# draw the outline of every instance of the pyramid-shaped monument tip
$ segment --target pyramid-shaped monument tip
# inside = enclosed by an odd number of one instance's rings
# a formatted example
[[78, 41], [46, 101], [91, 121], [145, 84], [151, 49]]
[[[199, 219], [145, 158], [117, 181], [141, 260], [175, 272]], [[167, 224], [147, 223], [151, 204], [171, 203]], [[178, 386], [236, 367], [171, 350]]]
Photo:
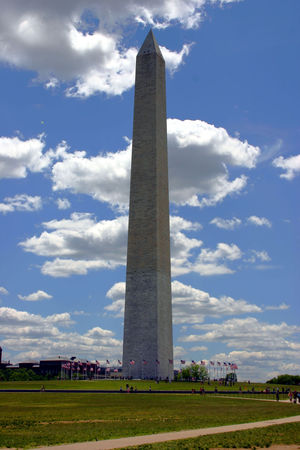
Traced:
[[158, 44], [157, 43], [152, 30], [151, 28], [145, 39], [138, 53], [138, 56], [142, 55], [155, 53], [162, 57], [163, 58], [161, 51]]

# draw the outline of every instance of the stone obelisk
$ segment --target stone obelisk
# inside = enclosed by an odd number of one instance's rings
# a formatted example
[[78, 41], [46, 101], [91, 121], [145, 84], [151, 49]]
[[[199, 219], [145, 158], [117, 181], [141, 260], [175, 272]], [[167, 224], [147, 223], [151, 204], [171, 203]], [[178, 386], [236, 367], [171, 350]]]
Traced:
[[131, 177], [126, 285], [123, 355], [123, 373], [125, 377], [173, 379], [172, 307], [171, 302], [170, 256], [169, 207], [166, 115], [165, 66], [162, 54], [151, 30], [147, 36], [137, 56], [136, 69]]

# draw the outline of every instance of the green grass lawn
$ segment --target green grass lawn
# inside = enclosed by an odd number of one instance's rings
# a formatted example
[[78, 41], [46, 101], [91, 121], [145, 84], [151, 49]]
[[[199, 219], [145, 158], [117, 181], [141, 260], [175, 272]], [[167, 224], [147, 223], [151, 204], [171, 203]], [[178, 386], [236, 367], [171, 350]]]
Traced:
[[[240, 386], [243, 392], [250, 390], [254, 387], [255, 390], [261, 391], [268, 388], [272, 391], [277, 386], [275, 385], [260, 383], [237, 383], [233, 386], [223, 386], [213, 382], [209, 385], [206, 383], [203, 385], [198, 382], [175, 382], [169, 383], [163, 382], [157, 383], [153, 381], [135, 380], [131, 381], [123, 380], [108, 380], [78, 381], [74, 380], [72, 381], [51, 380], [47, 381], [32, 381], [8, 382], [0, 381], [0, 389], [40, 389], [42, 383], [46, 389], [82, 389], [86, 390], [91, 389], [98, 389], [119, 390], [121, 386], [125, 390], [126, 382], [133, 386], [137, 386], [138, 390], [149, 390], [150, 385], [152, 390], [187, 390], [191, 391], [193, 388], [197, 390], [203, 387], [207, 390], [213, 390], [217, 387], [218, 391], [231, 390], [238, 390]], [[296, 386], [284, 386], [284, 388], [290, 387], [293, 391]], [[280, 391], [283, 386], [279, 386]]]
[[46, 393], [0, 393], [0, 447], [33, 447], [43, 445], [52, 445], [63, 443], [105, 439], [195, 428], [247, 422], [290, 416], [299, 414], [299, 405], [271, 402], [252, 401], [208, 396], [176, 394], [157, 395], [153, 394], [114, 394]]
[[298, 422], [293, 424], [278, 425], [259, 429], [248, 430], [226, 433], [222, 433], [210, 436], [205, 436], [197, 438], [167, 442], [159, 444], [150, 444], [131, 447], [129, 449], [148, 450], [167, 450], [165, 449], [184, 450], [218, 448], [246, 448], [269, 447], [272, 445], [283, 445], [300, 444], [300, 425]]

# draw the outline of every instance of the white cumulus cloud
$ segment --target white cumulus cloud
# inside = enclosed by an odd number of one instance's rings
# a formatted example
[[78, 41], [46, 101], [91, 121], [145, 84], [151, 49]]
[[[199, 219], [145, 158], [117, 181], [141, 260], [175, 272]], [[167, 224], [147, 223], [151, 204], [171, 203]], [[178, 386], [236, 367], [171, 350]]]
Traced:
[[190, 348], [190, 351], [195, 352], [202, 351], [200, 352], [206, 351], [209, 349], [205, 346], [201, 346], [203, 345], [199, 346], [195, 346]]
[[62, 210], [67, 209], [71, 207], [71, 204], [69, 200], [65, 198], [58, 198], [56, 201], [56, 203], [58, 207], [58, 209]]
[[86, 157], [86, 152], [69, 153], [64, 160], [54, 164], [52, 171], [53, 189], [56, 191], [69, 189], [72, 193], [81, 193], [90, 195], [97, 200], [109, 203], [114, 206], [117, 206], [123, 209], [128, 207], [129, 196], [130, 163], [131, 159], [131, 145], [125, 150], [114, 153], [100, 154], [98, 156], [90, 158]]
[[273, 163], [272, 163], [274, 167], [283, 169], [285, 172], [280, 175], [280, 178], [284, 178], [288, 180], [292, 180], [296, 176], [300, 174], [300, 154], [298, 155], [292, 156], [285, 158], [282, 156], [280, 156], [273, 160]]
[[[128, 46], [123, 36], [123, 24], [130, 25], [140, 24], [157, 28], [166, 28], [172, 25], [180, 25], [186, 28], [196, 28], [204, 17], [203, 8], [211, 1], [205, 0], [152, 0], [129, 0], [125, 2], [118, 0], [103, 0], [99, 3], [92, 0], [84, 0], [42, 2], [34, 0], [27, 4], [20, 0], [11, 0], [1, 4], [0, 30], [0, 61], [21, 68], [37, 72], [39, 81], [43, 82], [47, 88], [57, 88], [59, 84], [67, 82], [69, 86], [65, 92], [70, 96], [87, 97], [94, 94], [103, 93], [110, 95], [119, 95], [133, 86], [135, 59], [137, 48]], [[171, 71], [176, 70], [189, 50], [189, 45], [185, 44], [180, 51], [164, 50], [166, 62]], [[225, 1], [219, 1], [221, 6]]]
[[266, 351], [269, 349], [285, 350], [295, 348], [294, 343], [288, 339], [296, 334], [300, 333], [300, 327], [295, 325], [289, 325], [284, 322], [277, 324], [273, 324], [262, 322], [257, 319], [252, 317], [246, 318], [234, 318], [221, 323], [211, 323], [195, 325], [194, 328], [205, 332], [199, 335], [190, 335], [182, 337], [180, 341], [187, 342], [220, 342], [225, 343], [228, 347], [232, 347], [249, 351]]
[[202, 228], [200, 223], [189, 221], [178, 216], [170, 216], [170, 232], [171, 254], [171, 268], [172, 276], [176, 276], [188, 273], [192, 270], [193, 263], [192, 263], [194, 254], [200, 246], [204, 243], [198, 239], [189, 237], [184, 233], [187, 231], [194, 231]]
[[[12, 308], [4, 307], [0, 307], [0, 314], [1, 334], [3, 334], [3, 327], [7, 327], [7, 331], [10, 329], [10, 334], [18, 333], [14, 330], [14, 327], [19, 330], [25, 327], [27, 331], [27, 335], [31, 333], [31, 326], [32, 328], [32, 332], [38, 328], [42, 332], [43, 328], [47, 333], [50, 329], [52, 334], [53, 331], [53, 326], [58, 324], [61, 326], [70, 326], [73, 322], [71, 321], [70, 314], [68, 313], [57, 314], [44, 317], [24, 311], [17, 310]], [[21, 331], [17, 332], [21, 334]]]
[[[38, 236], [33, 236], [18, 244], [27, 252], [30, 252], [42, 257], [53, 258], [44, 262], [41, 269], [43, 274], [55, 277], [67, 277], [73, 275], [86, 275], [89, 270], [114, 269], [118, 266], [126, 264], [126, 257], [128, 222], [127, 216], [120, 216], [112, 220], [104, 220], [97, 222], [95, 217], [88, 213], [82, 213], [74, 212], [69, 219], [55, 220], [43, 223], [45, 230]], [[199, 254], [199, 248], [204, 244], [201, 240], [187, 236], [186, 232], [201, 229], [201, 225], [196, 222], [192, 222], [177, 216], [172, 216], [170, 221], [171, 259], [172, 277], [192, 272], [198, 273], [205, 276], [212, 275], [229, 274], [235, 272], [226, 265], [241, 258], [242, 253], [236, 244], [218, 243], [216, 250], [202, 248]]]
[[219, 298], [214, 297], [203, 291], [184, 284], [177, 281], [172, 281], [173, 313], [173, 320], [175, 324], [192, 323], [198, 323], [204, 321], [205, 317], [210, 316], [219, 317], [227, 315], [234, 315], [245, 314], [251, 312], [261, 312], [261, 308], [256, 305], [247, 303], [245, 300], [236, 300], [228, 296], [223, 296]]
[[173, 74], [182, 64], [185, 56], [188, 56], [190, 52], [191, 48], [191, 44], [185, 44], [179, 52], [175, 52], [170, 50], [165, 47], [161, 46], [160, 48], [166, 64], [167, 69]]
[[202, 263], [208, 262], [209, 263], [213, 263], [226, 259], [233, 261], [242, 258], [242, 253], [238, 246], [234, 244], [219, 243], [216, 250], [203, 249], [200, 254], [198, 260]]
[[4, 214], [9, 212], [20, 211], [28, 211], [26, 212], [36, 211], [42, 208], [42, 200], [40, 196], [30, 196], [26, 194], [19, 194], [12, 197], [8, 197], [4, 198], [4, 202], [0, 204], [0, 212]]
[[300, 327], [296, 325], [291, 325], [284, 322], [276, 324], [263, 322], [251, 317], [244, 319], [235, 319], [218, 324], [195, 325], [195, 328], [201, 329], [207, 333], [194, 338], [191, 336], [186, 336], [183, 340], [192, 341], [199, 341], [214, 342], [221, 342], [231, 348], [228, 355], [222, 354], [215, 355], [216, 359], [233, 360], [239, 365], [239, 379], [247, 379], [265, 381], [281, 373], [288, 373], [295, 374], [299, 373], [300, 366], [298, 356], [300, 348], [299, 336], [300, 334]]
[[9, 292], [8, 291], [5, 287], [1, 286], [0, 287], [0, 294], [3, 295], [8, 295]]
[[65, 331], [60, 328], [65, 327], [71, 328], [75, 323], [71, 320], [69, 313], [54, 314], [49, 316], [43, 316], [22, 311], [11, 308], [0, 307], [0, 337], [2, 345], [8, 351], [21, 352], [14, 357], [17, 363], [34, 349], [34, 358], [38, 359], [46, 357], [52, 357], [55, 355], [70, 355], [75, 354], [80, 357], [89, 359], [94, 358], [99, 360], [109, 357], [121, 358], [122, 342], [115, 338], [114, 332], [101, 327], [95, 327], [81, 334], [71, 330]]
[[[0, 178], [26, 178], [29, 172], [36, 173], [43, 172], [55, 161], [67, 157], [67, 151], [68, 147], [64, 141], [58, 144], [56, 148], [45, 151], [45, 145], [44, 135], [40, 135], [35, 138], [25, 140], [18, 137], [0, 137]], [[74, 151], [74, 155], [78, 154]]]
[[49, 231], [45, 231], [39, 236], [34, 236], [20, 243], [20, 244], [25, 251], [34, 253], [41, 256], [56, 258], [43, 264], [42, 271], [45, 274], [60, 277], [68, 276], [72, 274], [86, 274], [89, 269], [104, 268], [114, 268], [125, 263], [127, 231], [127, 217], [123, 216], [117, 218], [113, 220], [103, 220], [98, 223], [90, 213], [73, 213], [69, 219], [57, 220], [53, 220], [42, 225]]
[[300, 369], [300, 365], [298, 362], [296, 354], [297, 349], [288, 351], [272, 349], [270, 348], [263, 351], [233, 350], [227, 353], [219, 353], [213, 356], [213, 359], [221, 361], [234, 361], [238, 366], [237, 376], [239, 380], [247, 380], [265, 382], [274, 377], [284, 373], [294, 374], [298, 374]]
[[47, 299], [51, 299], [52, 297], [53, 296], [49, 294], [42, 290], [39, 290], [26, 296], [18, 295], [18, 298], [25, 301], [37, 301]]
[[[250, 304], [244, 300], [236, 300], [228, 296], [223, 296], [219, 298], [214, 297], [203, 291], [175, 280], [172, 284], [173, 324], [183, 324], [188, 323], [193, 324], [203, 322], [206, 317], [219, 317], [227, 315], [234, 315], [247, 314], [253, 312], [257, 313], [262, 312], [261, 308], [254, 304]], [[105, 310], [115, 317], [124, 317], [125, 282], [121, 282], [114, 284], [105, 296], [113, 301], [110, 304], [105, 306]]]
[[251, 250], [250, 253], [250, 257], [245, 259], [245, 261], [250, 263], [254, 263], [258, 261], [263, 262], [268, 262], [272, 260], [267, 252], [268, 251], [262, 250], [261, 251], [255, 250]]
[[247, 222], [256, 226], [265, 226], [269, 228], [273, 227], [272, 226], [272, 223], [268, 219], [264, 217], [259, 217], [254, 215], [249, 217], [248, 216]]
[[256, 258], [263, 262], [266, 262], [271, 260], [270, 256], [268, 254], [265, 250], [262, 251], [252, 250], [253, 253]]
[[39, 138], [34, 138], [26, 140], [22, 140], [17, 137], [0, 137], [0, 178], [25, 178], [28, 171], [33, 172], [40, 172], [49, 165], [49, 160], [43, 153], [45, 143], [41, 135]]
[[169, 172], [170, 176], [170, 198], [174, 203], [182, 205], [187, 204], [191, 206], [205, 206], [214, 205], [220, 202], [228, 195], [240, 192], [246, 186], [246, 176], [242, 175], [232, 180], [229, 179], [228, 166], [244, 167], [248, 169], [254, 168], [261, 150], [257, 147], [251, 146], [247, 141], [243, 142], [236, 138], [230, 137], [225, 129], [216, 127], [200, 120], [188, 120], [168, 119]]
[[[232, 180], [229, 177], [229, 167], [231, 166], [249, 169], [254, 168], [260, 153], [260, 149], [236, 138], [230, 137], [225, 129], [216, 127], [199, 120], [188, 120], [168, 119], [169, 176], [170, 184], [170, 201], [176, 204], [202, 207], [214, 205], [223, 201], [226, 196], [238, 193], [246, 186], [247, 178], [244, 174]], [[74, 193], [84, 193], [100, 201], [108, 203], [123, 210], [128, 208], [131, 150], [131, 144], [126, 149], [113, 153], [100, 154], [90, 158], [86, 156], [86, 152], [65, 153], [63, 160], [55, 163], [52, 169], [53, 190], [69, 190]]]
[[299, 373], [300, 366], [298, 357], [300, 348], [299, 336], [300, 332], [300, 327], [296, 325], [292, 325], [282, 322], [277, 324], [264, 322], [252, 317], [245, 318], [234, 318], [218, 323], [195, 324], [193, 328], [200, 330], [201, 334], [187, 334], [178, 339], [183, 342], [200, 344], [212, 342], [226, 345], [229, 349], [228, 353], [219, 353], [210, 357], [210, 359], [222, 361], [234, 361], [238, 366], [238, 378], [240, 379], [265, 381], [276, 375], [288, 372], [294, 374]]
[[241, 225], [242, 223], [241, 219], [234, 217], [231, 219], [225, 219], [217, 217], [210, 221], [210, 224], [213, 224], [219, 228], [229, 230], [233, 230]]
[[235, 273], [235, 269], [228, 266], [228, 264], [241, 259], [243, 253], [236, 244], [217, 243], [217, 249], [213, 250], [208, 248], [203, 248], [195, 259], [191, 262], [189, 261], [184, 263], [179, 274], [182, 273], [194, 272], [204, 276], [222, 275]]

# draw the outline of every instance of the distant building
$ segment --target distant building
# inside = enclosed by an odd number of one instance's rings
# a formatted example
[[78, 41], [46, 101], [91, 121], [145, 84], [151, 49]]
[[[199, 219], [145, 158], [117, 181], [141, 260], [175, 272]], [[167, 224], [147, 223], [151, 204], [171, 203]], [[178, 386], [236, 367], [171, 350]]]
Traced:
[[11, 365], [10, 361], [3, 361], [2, 358], [2, 347], [0, 347], [0, 369], [4, 369], [9, 366], [11, 366]]
[[38, 369], [40, 367], [39, 362], [35, 361], [23, 361], [25, 362], [21, 362], [18, 364], [19, 368], [31, 369], [35, 371], [35, 369]]
[[0, 346], [0, 369], [7, 369], [17, 371], [21, 369], [32, 370], [37, 375], [43, 377], [69, 379], [87, 379], [110, 378], [122, 377], [122, 366], [118, 365], [118, 367], [111, 365], [108, 360], [101, 366], [99, 361], [95, 361], [93, 362], [86, 359], [79, 359], [75, 357], [58, 356], [56, 357], [43, 359], [39, 361], [31, 360], [26, 360], [16, 364], [11, 364], [10, 361], [2, 361], [2, 349]]
[[70, 364], [70, 359], [66, 357], [62, 357], [58, 356], [59, 357], [41, 360], [39, 366], [39, 374], [43, 376], [47, 376], [48, 375], [52, 377], [58, 376], [60, 377], [62, 373], [62, 367], [68, 364]]

